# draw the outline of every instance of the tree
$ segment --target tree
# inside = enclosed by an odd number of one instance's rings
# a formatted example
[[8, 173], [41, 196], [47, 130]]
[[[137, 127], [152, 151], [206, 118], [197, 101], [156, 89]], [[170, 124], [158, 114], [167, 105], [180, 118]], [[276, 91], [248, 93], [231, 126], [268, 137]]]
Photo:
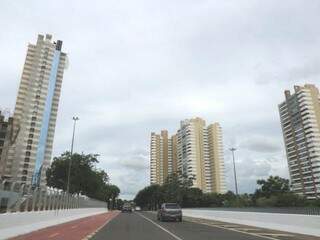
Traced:
[[274, 195], [291, 192], [290, 191], [289, 184], [289, 180], [287, 179], [282, 178], [278, 176], [270, 176], [267, 180], [261, 179], [257, 181], [257, 183], [260, 187], [256, 190], [254, 195], [255, 198], [264, 197], [268, 198]]
[[149, 186], [148, 186], [138, 192], [134, 200], [134, 201], [136, 205], [141, 207], [142, 208], [150, 210], [154, 210], [158, 209], [158, 208], [163, 201], [163, 197], [162, 188], [160, 185], [154, 184]]
[[120, 193], [120, 189], [115, 185], [113, 185], [109, 184], [105, 186], [105, 192], [106, 200], [108, 204], [108, 208], [111, 209], [115, 209], [116, 207], [116, 199], [119, 195]]
[[[75, 153], [71, 155], [70, 152], [64, 152], [60, 157], [55, 157], [51, 165], [48, 169], [46, 173], [48, 186], [64, 190], [65, 192], [67, 189], [67, 177], [70, 160], [71, 161], [70, 182], [69, 193], [80, 193], [92, 198], [98, 199], [99, 200], [106, 201], [107, 194], [109, 190], [109, 176], [104, 170], [96, 169], [96, 165], [98, 162], [96, 154], [81, 154]], [[115, 187], [112, 187], [114, 192], [112, 196], [117, 195], [116, 192], [119, 191], [118, 194], [119, 196], [120, 189], [115, 190]]]

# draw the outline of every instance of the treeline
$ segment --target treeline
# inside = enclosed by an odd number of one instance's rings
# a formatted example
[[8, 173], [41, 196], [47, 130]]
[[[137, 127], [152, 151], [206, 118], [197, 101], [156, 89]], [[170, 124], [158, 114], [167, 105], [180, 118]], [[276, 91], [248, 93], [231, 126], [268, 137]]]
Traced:
[[120, 193], [120, 189], [116, 185], [110, 184], [109, 177], [106, 171], [97, 168], [96, 166], [98, 162], [97, 154], [81, 154], [75, 153], [71, 155], [70, 152], [66, 152], [58, 157], [54, 157], [52, 164], [47, 170], [46, 174], [48, 186], [64, 190], [65, 192], [67, 189], [67, 180], [69, 165], [71, 160], [70, 182], [69, 187], [69, 193], [82, 194], [95, 199], [108, 202], [108, 206], [111, 208], [115, 208], [116, 200]]
[[310, 201], [290, 191], [289, 180], [281, 178], [277, 176], [271, 176], [266, 180], [258, 180], [257, 183], [258, 187], [254, 194], [246, 194], [236, 195], [230, 191], [224, 194], [210, 193], [203, 193], [201, 189], [191, 187], [192, 181], [184, 176], [180, 176], [177, 174], [172, 174], [162, 186], [158, 185], [151, 185], [139, 191], [134, 200], [136, 205], [148, 210], [157, 210], [161, 204], [165, 202], [177, 202], [183, 207], [285, 207], [320, 206], [320, 201]]

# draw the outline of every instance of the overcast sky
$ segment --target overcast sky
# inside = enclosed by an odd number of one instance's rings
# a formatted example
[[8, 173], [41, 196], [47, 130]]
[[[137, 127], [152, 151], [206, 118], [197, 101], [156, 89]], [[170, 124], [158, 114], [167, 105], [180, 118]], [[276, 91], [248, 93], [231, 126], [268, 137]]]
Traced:
[[225, 160], [228, 189], [234, 190], [231, 157], [228, 147], [237, 146], [236, 159], [239, 178], [239, 189], [241, 193], [255, 191], [256, 179], [276, 175], [288, 178], [288, 172], [277, 106], [284, 98], [283, 93], [284, 89], [292, 89], [294, 84], [314, 83], [320, 86], [320, 1], [272, 0], [230, 0], [226, 1], [204, 0], [134, 0], [82, 1], [77, 0], [33, 1], [1, 0], [0, 5], [0, 88], [0, 107], [13, 109], [28, 43], [35, 43], [38, 33], [51, 33], [54, 38], [63, 40], [63, 49], [69, 55], [69, 67], [65, 72], [63, 83], [54, 144], [54, 156], [70, 149], [73, 115], [80, 117], [76, 131], [75, 151], [89, 153], [99, 153], [100, 167], [106, 169], [113, 183], [121, 187], [122, 197], [133, 198], [136, 192], [149, 183], [149, 140], [151, 131], [166, 129], [172, 134], [178, 129], [180, 120], [198, 116], [204, 118], [209, 123], [218, 121], [222, 125], [224, 133]]

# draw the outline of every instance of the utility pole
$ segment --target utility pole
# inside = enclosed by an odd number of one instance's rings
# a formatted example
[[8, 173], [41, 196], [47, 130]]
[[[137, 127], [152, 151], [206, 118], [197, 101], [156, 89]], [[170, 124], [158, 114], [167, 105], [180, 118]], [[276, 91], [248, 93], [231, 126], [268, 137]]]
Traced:
[[236, 194], [238, 197], [238, 189], [237, 178], [236, 171], [235, 160], [234, 153], [236, 150], [237, 149], [233, 147], [229, 149], [232, 153], [233, 160], [234, 176], [235, 186]]
[[76, 121], [80, 120], [79, 119], [78, 117], [73, 117], [74, 125], [73, 123], [73, 128], [72, 141], [71, 145], [70, 158], [68, 170], [67, 183], [67, 193], [69, 193], [70, 177], [71, 169], [72, 159], [73, 149], [74, 141], [75, 133]]

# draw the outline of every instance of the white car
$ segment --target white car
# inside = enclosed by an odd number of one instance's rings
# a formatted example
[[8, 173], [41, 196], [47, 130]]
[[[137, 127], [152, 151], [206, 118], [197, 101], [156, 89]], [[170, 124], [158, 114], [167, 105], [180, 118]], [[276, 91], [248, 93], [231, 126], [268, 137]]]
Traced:
[[141, 211], [141, 207], [137, 206], [135, 207], [135, 211]]

